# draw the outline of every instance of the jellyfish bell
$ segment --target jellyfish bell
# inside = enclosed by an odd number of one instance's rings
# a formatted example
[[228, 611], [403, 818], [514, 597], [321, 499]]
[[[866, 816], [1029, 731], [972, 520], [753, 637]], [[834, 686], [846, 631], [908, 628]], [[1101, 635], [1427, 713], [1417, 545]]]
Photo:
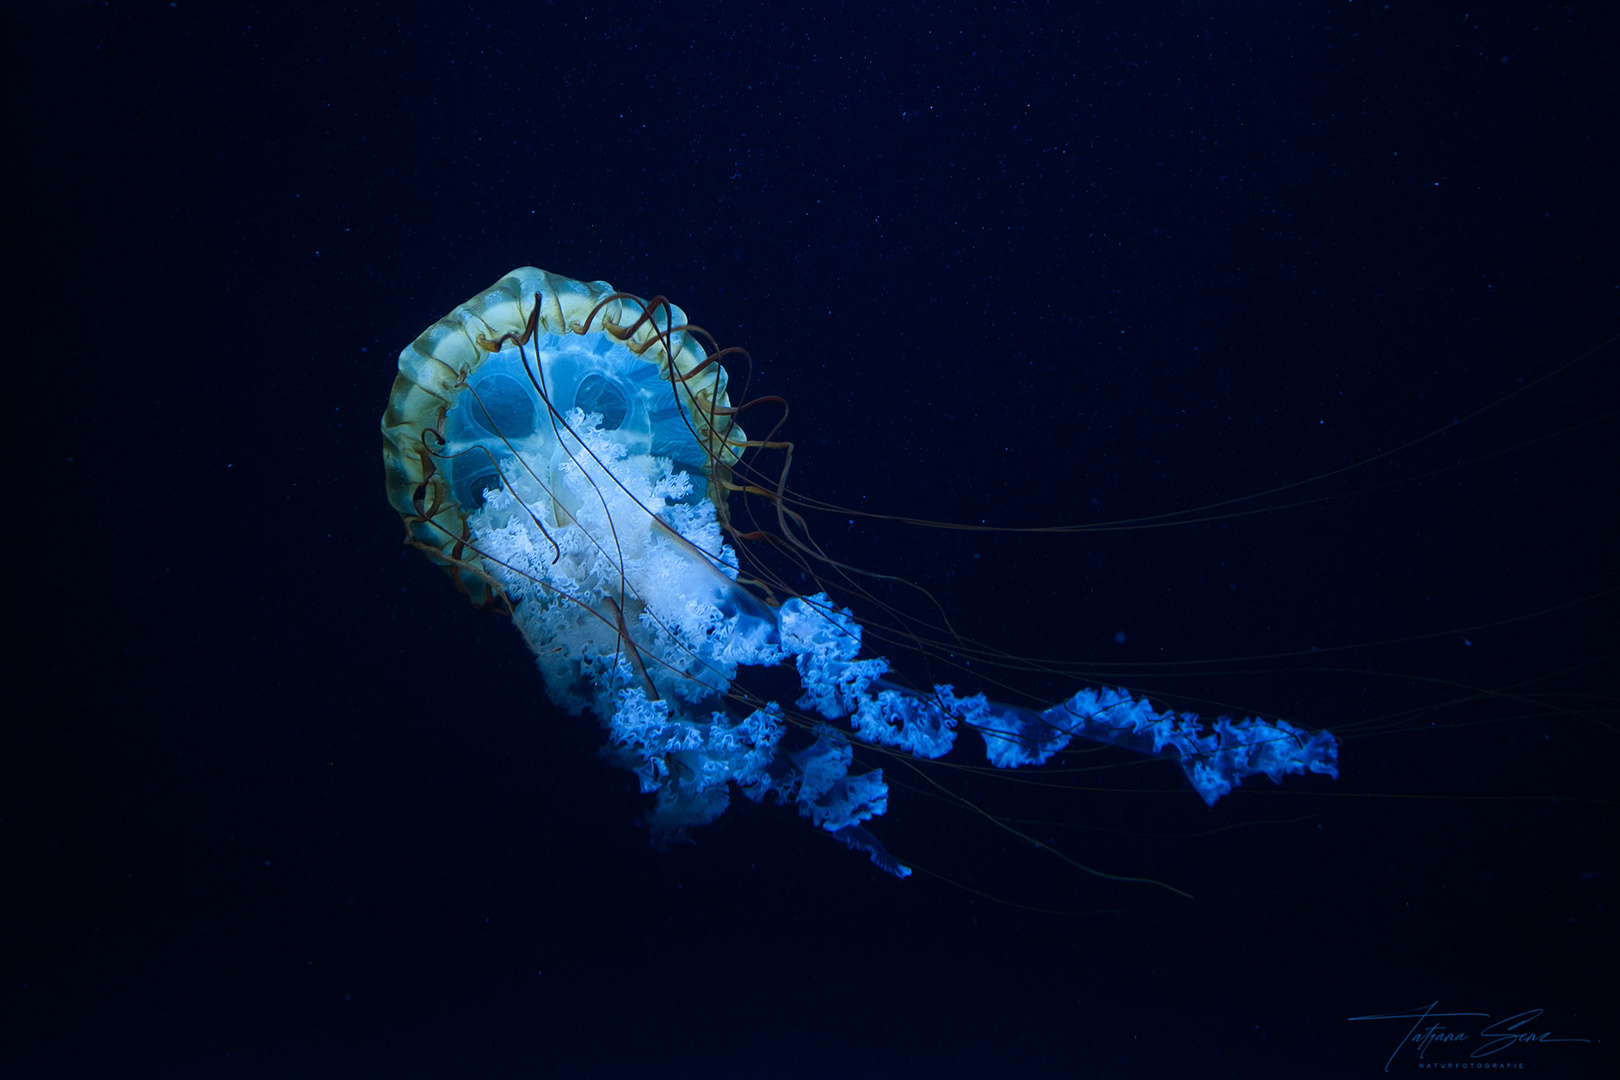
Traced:
[[[615, 293], [606, 282], [580, 283], [532, 268], [520, 268], [434, 324], [401, 353], [397, 378], [382, 423], [388, 499], [407, 522], [407, 541], [444, 567], [477, 604], [496, 596], [482, 560], [468, 557], [469, 517], [484, 505], [486, 493], [522, 476], [549, 494], [552, 520], [566, 523], [579, 507], [560, 471], [580, 467], [582, 442], [566, 421], [569, 413], [595, 417], [589, 436], [611, 459], [627, 459], [619, 470], [628, 478], [653, 472], [652, 458], [668, 461], [667, 475], [697, 476], [699, 484], [667, 500], [690, 506], [706, 498], [723, 510], [722, 488], [743, 436], [731, 418], [724, 370], [691, 341], [680, 309], [664, 304], [658, 312]], [[656, 324], [660, 312], [666, 325], [683, 324], [679, 332], [665, 333]]]
[[[952, 754], [961, 729], [977, 731], [988, 764], [1002, 770], [1045, 764], [1078, 741], [1174, 758], [1197, 793], [1210, 805], [1256, 773], [1272, 779], [1308, 772], [1336, 777], [1337, 742], [1331, 734], [1257, 717], [1201, 719], [1193, 713], [1162, 710], [1122, 687], [1083, 688], [1056, 706], [1011, 705], [957, 692], [953, 684], [913, 687], [882, 656], [862, 655], [866, 626], [822, 591], [800, 596], [742, 572], [734, 539], [763, 535], [731, 528], [726, 502], [734, 489], [765, 496], [775, 508], [779, 542], [794, 555], [825, 557], [800, 535], [784, 499], [786, 466], [773, 482], [733, 479], [747, 450], [788, 445], [745, 438], [720, 358], [677, 306], [522, 267], [443, 317], [404, 349], [382, 426], [387, 495], [405, 523], [406, 541], [443, 567], [475, 604], [507, 610], [535, 653], [549, 698], [572, 714], [594, 713], [608, 733], [607, 755], [635, 775], [654, 805], [646, 820], [659, 847], [724, 813], [734, 788], [750, 800], [787, 806], [898, 877], [911, 874], [865, 826], [887, 810], [889, 790], [882, 765], [926, 762]], [[795, 671], [803, 693], [789, 704], [752, 691], [740, 671], [779, 666]]]

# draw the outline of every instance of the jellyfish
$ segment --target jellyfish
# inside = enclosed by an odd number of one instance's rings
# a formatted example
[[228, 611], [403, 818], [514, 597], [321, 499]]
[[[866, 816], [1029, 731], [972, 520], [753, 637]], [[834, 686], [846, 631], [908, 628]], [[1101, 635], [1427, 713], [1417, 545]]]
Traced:
[[[743, 455], [778, 443], [747, 438], [729, 396], [725, 361], [740, 351], [721, 350], [674, 305], [524, 266], [456, 308], [405, 347], [382, 424], [387, 494], [404, 521], [406, 542], [443, 568], [474, 604], [508, 613], [534, 654], [549, 699], [574, 717], [591, 712], [606, 731], [605, 756], [634, 775], [651, 806], [645, 818], [654, 846], [664, 848], [726, 812], [732, 796], [787, 807], [898, 878], [912, 873], [868, 827], [887, 810], [890, 791], [882, 768], [856, 764], [857, 746], [921, 762], [964, 753], [957, 738], [971, 728], [988, 764], [1002, 770], [1040, 766], [1079, 741], [1174, 759], [1194, 791], [1211, 807], [1250, 777], [1314, 773], [1338, 778], [1336, 738], [1280, 719], [1218, 716], [1164, 709], [1123, 687], [1084, 688], [1044, 709], [1008, 704], [945, 683], [915, 687], [864, 642], [867, 627], [826, 591], [791, 596], [745, 569], [740, 549], [752, 535], [731, 525], [727, 500], [741, 489], [776, 500], [780, 543], [824, 557], [803, 540], [784, 501], [786, 467], [772, 484], [748, 473]], [[748, 688], [747, 670], [775, 667], [796, 672], [800, 696], [786, 704]]]

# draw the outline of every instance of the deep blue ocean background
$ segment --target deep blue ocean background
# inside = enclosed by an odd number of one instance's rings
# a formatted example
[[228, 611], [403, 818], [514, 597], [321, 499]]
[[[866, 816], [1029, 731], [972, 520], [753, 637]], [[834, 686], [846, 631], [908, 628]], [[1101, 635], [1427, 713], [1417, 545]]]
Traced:
[[[1616, 1076], [1617, 673], [1616, 372], [1620, 359], [1620, 63], [1612, 6], [1599, 3], [556, 4], [68, 2], [5, 5], [13, 616], [0, 836], [6, 852], [0, 1052], [7, 1076], [704, 1077], [1372, 1077], [1482, 1060], [1546, 1078]], [[787, 400], [795, 489], [869, 513], [998, 526], [1119, 525], [1058, 534], [957, 531], [827, 513], [811, 525], [833, 557], [925, 586], [963, 634], [1185, 707], [1274, 715], [1343, 733], [1342, 779], [1259, 780], [1208, 810], [1169, 764], [1080, 755], [1049, 775], [932, 774], [962, 796], [1088, 867], [1164, 881], [1196, 897], [1097, 879], [921, 787], [897, 787], [874, 832], [919, 874], [898, 882], [786, 812], [743, 803], [674, 851], [650, 849], [633, 780], [599, 760], [597, 726], [551, 707], [524, 644], [503, 617], [476, 613], [402, 537], [383, 492], [378, 427], [400, 349], [455, 305], [522, 264], [674, 301], [721, 342], [750, 351], [732, 386]], [[1410, 1022], [1350, 1020], [1432, 1006], [1462, 1043], [1400, 1046]], [[1485, 1050], [1481, 1027], [1539, 1008], [1521, 1031], [1565, 1040]], [[1054, 702], [1078, 686], [1030, 671], [1017, 689]]]

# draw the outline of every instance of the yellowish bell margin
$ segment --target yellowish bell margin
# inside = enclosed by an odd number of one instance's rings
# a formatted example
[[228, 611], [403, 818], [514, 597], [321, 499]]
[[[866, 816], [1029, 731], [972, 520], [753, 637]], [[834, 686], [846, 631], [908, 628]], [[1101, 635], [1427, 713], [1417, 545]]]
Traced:
[[[498, 589], [471, 543], [466, 510], [455, 502], [432, 452], [440, 447], [431, 432], [443, 432], [446, 413], [467, 389], [468, 379], [497, 348], [502, 335], [522, 336], [539, 301], [537, 334], [610, 333], [644, 361], [658, 365], [661, 378], [677, 395], [710, 464], [704, 475], [710, 497], [725, 520], [725, 484], [745, 436], [732, 421], [724, 368], [717, 362], [702, 368], [707, 355], [691, 333], [665, 331], [686, 326], [685, 312], [668, 302], [652, 307], [636, 298], [617, 295], [606, 281], [582, 282], [533, 267], [520, 267], [434, 323], [400, 353], [397, 376], [381, 424], [386, 489], [390, 504], [401, 514], [408, 543], [445, 568], [476, 605], [498, 603]], [[626, 335], [648, 309], [652, 316]]]

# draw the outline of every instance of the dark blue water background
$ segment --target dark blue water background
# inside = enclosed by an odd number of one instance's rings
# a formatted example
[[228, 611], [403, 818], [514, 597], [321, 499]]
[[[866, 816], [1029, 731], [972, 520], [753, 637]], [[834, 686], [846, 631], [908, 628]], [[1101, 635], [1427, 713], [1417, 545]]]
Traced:
[[[1041, 5], [87, 4], [7, 7], [12, 252], [10, 552], [30, 652], [17, 656], [7, 711], [5, 1050], [31, 1076], [631, 1076], [1379, 1076], [1404, 1027], [1347, 1018], [1423, 1005], [1502, 1016], [1545, 1008], [1529, 1029], [1593, 1042], [1518, 1046], [1494, 1056], [1546, 1077], [1607, 1074], [1615, 1032], [1615, 371], [1620, 314], [1615, 38], [1602, 4], [1186, 3]], [[476, 615], [401, 537], [382, 490], [377, 427], [399, 349], [458, 302], [524, 263], [677, 301], [705, 329], [753, 354], [750, 391], [789, 400], [795, 488], [838, 504], [925, 519], [1018, 526], [1108, 523], [1182, 512], [1169, 527], [1044, 536], [954, 532], [826, 514], [812, 525], [835, 557], [927, 586], [960, 631], [1018, 654], [1074, 661], [1168, 701], [1265, 713], [1345, 732], [1341, 780], [1260, 781], [1208, 811], [1168, 765], [1062, 774], [1035, 788], [940, 772], [953, 789], [1089, 866], [1167, 881], [1198, 899], [1097, 880], [925, 790], [897, 789], [877, 833], [921, 872], [899, 883], [785, 813], [743, 805], [667, 854], [649, 850], [632, 781], [599, 761], [595, 724], [549, 707], [522, 642], [502, 618]], [[1031, 672], [1018, 688], [1055, 701], [1075, 686]]]

